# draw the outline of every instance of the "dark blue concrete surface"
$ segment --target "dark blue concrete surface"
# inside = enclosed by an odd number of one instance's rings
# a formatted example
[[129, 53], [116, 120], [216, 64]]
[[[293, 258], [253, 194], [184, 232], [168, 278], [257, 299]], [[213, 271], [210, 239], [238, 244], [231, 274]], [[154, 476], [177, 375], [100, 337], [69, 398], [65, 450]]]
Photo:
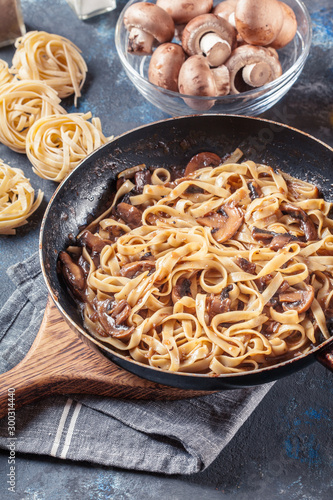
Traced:
[[[228, 446], [205, 472], [188, 477], [169, 477], [125, 471], [41, 457], [20, 455], [17, 459], [17, 495], [6, 491], [7, 451], [0, 451], [0, 499], [13, 498], [28, 500], [51, 499], [163, 499], [181, 500], [249, 499], [328, 500], [333, 498], [333, 410], [333, 375], [318, 364], [278, 382], [273, 388]], [[27, 30], [43, 30], [67, 36], [81, 48], [90, 70], [77, 111], [92, 111], [92, 115], [100, 117], [106, 135], [116, 135], [142, 124], [166, 118], [165, 114], [146, 102], [127, 79], [116, 54], [114, 43], [114, 25], [125, 0], [118, 0], [118, 10], [83, 23], [79, 21], [64, 0], [21, 0]], [[333, 146], [333, 0], [306, 0], [313, 24], [313, 41], [309, 58], [300, 79], [283, 99], [262, 116], [288, 124], [307, 132]], [[24, 170], [36, 189], [40, 187], [45, 192], [45, 202], [27, 226], [19, 230], [15, 237], [0, 237], [0, 307], [15, 289], [5, 273], [8, 266], [27, 257], [38, 248], [38, 235], [42, 213], [56, 185], [33, 174], [25, 155], [19, 155], [0, 144], [0, 157], [5, 161]], [[13, 54], [13, 47], [0, 49], [0, 57], [10, 62]], [[65, 104], [68, 111], [73, 111], [72, 99], [68, 99]]]

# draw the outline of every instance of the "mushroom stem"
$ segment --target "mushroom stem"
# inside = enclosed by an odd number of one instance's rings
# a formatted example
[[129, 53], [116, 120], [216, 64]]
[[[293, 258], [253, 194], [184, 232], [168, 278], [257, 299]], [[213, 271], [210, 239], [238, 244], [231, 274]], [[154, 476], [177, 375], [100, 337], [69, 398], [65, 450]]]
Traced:
[[130, 52], [139, 55], [146, 55], [151, 54], [154, 37], [150, 34], [146, 32], [141, 29], [134, 27], [131, 28], [129, 36], [128, 41], [128, 52]]
[[253, 87], [259, 87], [271, 81], [272, 73], [270, 66], [264, 62], [260, 62], [252, 64], [243, 67], [242, 75], [244, 82]]
[[200, 40], [200, 47], [202, 51], [206, 56], [210, 66], [216, 67], [221, 65], [228, 59], [231, 53], [231, 48], [230, 44], [215, 33], [210, 32], [204, 35]]

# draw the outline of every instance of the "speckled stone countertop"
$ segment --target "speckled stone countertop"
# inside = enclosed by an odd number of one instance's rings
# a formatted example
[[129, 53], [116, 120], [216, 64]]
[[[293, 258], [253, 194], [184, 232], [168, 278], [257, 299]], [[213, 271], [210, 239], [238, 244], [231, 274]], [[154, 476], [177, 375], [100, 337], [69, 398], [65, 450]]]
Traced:
[[[330, 500], [333, 496], [333, 375], [317, 364], [277, 382], [273, 388], [214, 463], [205, 472], [191, 476], [166, 477], [162, 475], [139, 473], [36, 456], [19, 455], [16, 461], [17, 478], [16, 495], [6, 490], [8, 453], [0, 450], [0, 499], [14, 498], [28, 500], [50, 499], [54, 500], [77, 499], [149, 499], [184, 500], [247, 499]], [[128, 80], [119, 62], [114, 45], [114, 29], [119, 13], [125, 4], [125, 0], [117, 0], [117, 10], [85, 22], [79, 21], [65, 0], [21, 0], [27, 30], [43, 30], [66, 36], [81, 48], [90, 70], [77, 111], [91, 111], [94, 116], [100, 117], [105, 135], [116, 135], [143, 124], [166, 118], [165, 114], [145, 101]], [[280, 102], [262, 116], [300, 129], [333, 146], [333, 0], [305, 0], [311, 16], [313, 27], [312, 47], [302, 75], [289, 92]], [[55, 184], [35, 176], [25, 155], [17, 154], [0, 144], [0, 158], [12, 165], [23, 169], [36, 188], [40, 187], [46, 193], [43, 203], [28, 225], [18, 231], [16, 237], [0, 237], [0, 308], [15, 289], [6, 274], [7, 266], [26, 258], [38, 249], [38, 236], [42, 214], [55, 188]], [[12, 46], [0, 49], [0, 57], [10, 63], [14, 50]], [[67, 111], [75, 111], [69, 98], [66, 103]]]

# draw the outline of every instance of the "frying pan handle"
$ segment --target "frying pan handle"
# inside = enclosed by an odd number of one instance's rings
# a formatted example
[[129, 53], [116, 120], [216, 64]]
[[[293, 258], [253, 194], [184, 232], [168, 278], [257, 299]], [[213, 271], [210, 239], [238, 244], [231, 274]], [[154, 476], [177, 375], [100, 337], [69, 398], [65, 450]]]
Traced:
[[333, 342], [332, 340], [325, 348], [321, 350], [317, 353], [316, 358], [319, 362], [331, 371], [333, 372]]

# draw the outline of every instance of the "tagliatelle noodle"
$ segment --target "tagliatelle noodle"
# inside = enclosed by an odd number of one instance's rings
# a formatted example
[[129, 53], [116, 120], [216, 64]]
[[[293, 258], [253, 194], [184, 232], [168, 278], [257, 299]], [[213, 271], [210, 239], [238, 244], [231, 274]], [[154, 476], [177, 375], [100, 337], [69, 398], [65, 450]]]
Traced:
[[14, 80], [0, 87], [0, 141], [13, 150], [19, 153], [25, 153], [26, 149], [26, 137], [30, 128], [39, 118], [56, 113], [61, 114], [66, 112], [60, 105], [60, 100], [55, 91], [43, 82], [31, 80], [19, 81]]
[[26, 141], [26, 153], [33, 166], [33, 171], [38, 175], [43, 178], [59, 182], [65, 178], [86, 156], [105, 143], [110, 139], [105, 137], [102, 132], [100, 120], [97, 118], [92, 118], [92, 122], [88, 121], [91, 117], [91, 112], [83, 114], [75, 113], [63, 115], [52, 115], [41, 118], [34, 123], [30, 129]]
[[13, 76], [9, 71], [7, 62], [1, 59], [0, 60], [0, 86], [11, 81], [13, 78]]
[[26, 79], [41, 80], [45, 82], [57, 92], [60, 98], [65, 98], [75, 93], [75, 107], [77, 103], [77, 98], [81, 96], [81, 89], [85, 81], [87, 69], [86, 63], [80, 53], [80, 49], [66, 38], [56, 34], [52, 34], [42, 31], [32, 31], [17, 39], [15, 43], [16, 50], [12, 62], [13, 66], [11, 70], [22, 80]]
[[39, 206], [43, 198], [43, 192], [39, 189], [36, 199], [34, 190], [29, 181], [24, 175], [22, 170], [8, 166], [0, 159], [0, 234], [12, 235], [16, 233], [17, 228], [27, 223], [27, 220], [31, 215]]
[[[87, 228], [107, 240], [110, 235], [109, 230], [116, 226], [122, 233], [114, 242], [105, 245], [99, 254], [99, 266], [86, 248], [70, 247], [67, 252], [73, 255], [78, 252], [89, 266], [86, 283], [85, 297], [82, 302], [85, 326], [98, 339], [138, 361], [166, 370], [217, 375], [252, 370], [308, 352], [318, 341], [329, 337], [325, 316], [333, 307], [333, 220], [329, 218], [330, 204], [319, 197], [315, 186], [263, 165], [248, 161], [240, 164], [226, 163], [214, 168], [206, 167], [171, 183], [169, 171], [161, 169], [151, 175], [152, 183], [144, 186], [142, 193], [130, 195], [135, 185], [128, 179], [120, 188], [110, 208]], [[200, 218], [225, 211], [227, 207], [237, 207], [243, 218], [241, 226], [225, 241], [217, 242], [213, 228], [203, 225]], [[105, 319], [108, 313], [101, 312], [100, 306], [113, 303], [117, 304], [126, 302], [131, 309], [124, 325], [131, 330], [130, 337], [122, 339], [105, 330]], [[133, 229], [114, 215], [119, 199], [127, 193], [131, 205], [142, 209], [142, 225]], [[275, 248], [254, 237], [253, 228], [290, 235], [290, 240]], [[305, 238], [303, 224], [292, 212], [302, 208], [315, 226], [317, 236], [313, 241]], [[132, 277], [126, 274], [125, 267], [150, 257], [154, 265], [151, 272], [143, 269]], [[315, 297], [303, 311], [293, 294], [305, 294], [312, 289]], [[225, 297], [229, 306], [212, 314], [211, 300], [221, 300]], [[187, 280], [186, 293], [175, 298], [174, 294], [182, 280]], [[250, 183], [255, 183], [259, 195], [251, 199]], [[169, 180], [161, 185], [162, 177]], [[243, 270], [241, 258], [246, 264]]]

